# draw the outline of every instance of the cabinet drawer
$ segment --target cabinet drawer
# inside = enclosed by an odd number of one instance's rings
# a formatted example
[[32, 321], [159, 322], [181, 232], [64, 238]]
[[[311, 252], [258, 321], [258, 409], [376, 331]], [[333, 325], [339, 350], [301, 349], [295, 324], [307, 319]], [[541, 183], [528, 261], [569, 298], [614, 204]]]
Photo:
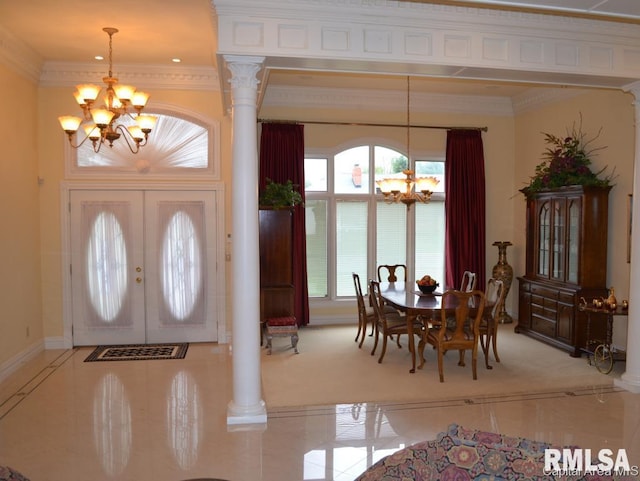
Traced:
[[574, 304], [575, 302], [575, 294], [571, 293], [561, 292], [559, 292], [558, 300], [561, 302], [568, 304]]
[[534, 314], [532, 317], [532, 329], [537, 332], [544, 335], [551, 337], [555, 337], [556, 326], [556, 322], [549, 319]]
[[531, 295], [531, 302], [532, 306], [538, 306], [545, 309], [550, 309], [555, 311], [557, 308], [557, 302], [555, 299], [551, 299], [544, 297]]
[[554, 309], [545, 308], [544, 306], [535, 305], [531, 305], [531, 311], [532, 315], [551, 320], [555, 321], [557, 317], [557, 311], [554, 307]]
[[542, 296], [547, 298], [556, 299], [558, 298], [558, 291], [556, 290], [536, 285], [532, 285], [531, 290], [532, 294], [534, 294]]

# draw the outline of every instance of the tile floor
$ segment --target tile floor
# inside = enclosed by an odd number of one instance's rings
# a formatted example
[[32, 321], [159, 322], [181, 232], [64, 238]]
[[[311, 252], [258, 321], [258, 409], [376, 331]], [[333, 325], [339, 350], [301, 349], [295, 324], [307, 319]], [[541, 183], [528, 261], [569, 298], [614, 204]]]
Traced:
[[179, 481], [197, 478], [217, 478], [236, 481], [257, 480], [351, 480], [382, 457], [414, 442], [432, 439], [450, 423], [546, 441], [595, 448], [625, 448], [632, 464], [640, 465], [640, 396], [612, 387], [586, 388], [568, 393], [532, 393], [525, 395], [501, 395], [472, 402], [446, 401], [403, 404], [359, 404], [269, 410], [267, 426], [227, 428], [226, 409], [231, 397], [231, 358], [226, 345], [192, 344], [184, 360], [84, 363], [92, 348], [44, 352], [0, 384], [0, 463], [14, 467], [34, 481], [134, 480]]

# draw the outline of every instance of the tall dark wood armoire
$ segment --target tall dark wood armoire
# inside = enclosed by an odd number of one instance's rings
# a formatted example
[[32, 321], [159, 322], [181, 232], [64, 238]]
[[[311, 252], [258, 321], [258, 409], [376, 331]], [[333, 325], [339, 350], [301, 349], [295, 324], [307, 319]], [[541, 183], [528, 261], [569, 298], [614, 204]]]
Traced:
[[[573, 357], [579, 357], [586, 344], [586, 316], [578, 308], [581, 298], [591, 302], [594, 297], [607, 297], [606, 273], [607, 267], [608, 194], [612, 187], [579, 186], [569, 186], [551, 190], [532, 192], [523, 189], [526, 199], [526, 274], [519, 279], [519, 314], [516, 332], [520, 332], [569, 352]], [[605, 332], [595, 332], [592, 325], [591, 336], [604, 336]]]
[[259, 211], [260, 292], [261, 323], [267, 318], [293, 316], [294, 312], [293, 254], [293, 210], [289, 208], [279, 209], [273, 209], [261, 207]]

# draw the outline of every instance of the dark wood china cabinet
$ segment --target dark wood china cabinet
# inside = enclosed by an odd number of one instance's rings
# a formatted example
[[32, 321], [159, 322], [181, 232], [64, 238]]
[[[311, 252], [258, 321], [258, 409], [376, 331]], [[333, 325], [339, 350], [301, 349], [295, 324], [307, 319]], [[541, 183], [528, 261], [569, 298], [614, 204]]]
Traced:
[[266, 207], [261, 207], [259, 211], [260, 280], [260, 297], [261, 323], [267, 318], [294, 315], [293, 249], [293, 210], [289, 208], [278, 209]]
[[[523, 189], [526, 200], [526, 274], [519, 279], [519, 315], [515, 330], [569, 352], [571, 356], [579, 357], [586, 343], [586, 317], [578, 308], [582, 297], [589, 302], [595, 297], [607, 297], [606, 273], [607, 267], [608, 196], [611, 187], [579, 186], [569, 186], [551, 190], [533, 192]], [[592, 336], [605, 334], [591, 332]]]

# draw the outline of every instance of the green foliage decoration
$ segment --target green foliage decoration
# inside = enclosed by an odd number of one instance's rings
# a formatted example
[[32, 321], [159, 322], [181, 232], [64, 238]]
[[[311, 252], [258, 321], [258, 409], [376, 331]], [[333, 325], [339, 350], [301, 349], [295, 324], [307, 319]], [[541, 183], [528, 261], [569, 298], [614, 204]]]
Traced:
[[592, 143], [599, 137], [602, 128], [595, 137], [589, 138], [582, 132], [582, 118], [580, 123], [577, 127], [575, 122], [571, 129], [567, 131], [566, 136], [562, 137], [543, 132], [547, 146], [542, 156], [544, 160], [536, 166], [535, 174], [523, 191], [527, 193], [573, 185], [605, 187], [611, 185], [613, 174], [602, 176], [607, 166], [597, 172], [593, 172], [590, 167], [592, 154], [607, 147], [591, 147]]
[[267, 177], [265, 188], [259, 200], [261, 206], [268, 206], [276, 209], [295, 206], [304, 203], [301, 194], [296, 190], [297, 186], [293, 184], [291, 180], [289, 180], [285, 183], [277, 183], [268, 178]]

